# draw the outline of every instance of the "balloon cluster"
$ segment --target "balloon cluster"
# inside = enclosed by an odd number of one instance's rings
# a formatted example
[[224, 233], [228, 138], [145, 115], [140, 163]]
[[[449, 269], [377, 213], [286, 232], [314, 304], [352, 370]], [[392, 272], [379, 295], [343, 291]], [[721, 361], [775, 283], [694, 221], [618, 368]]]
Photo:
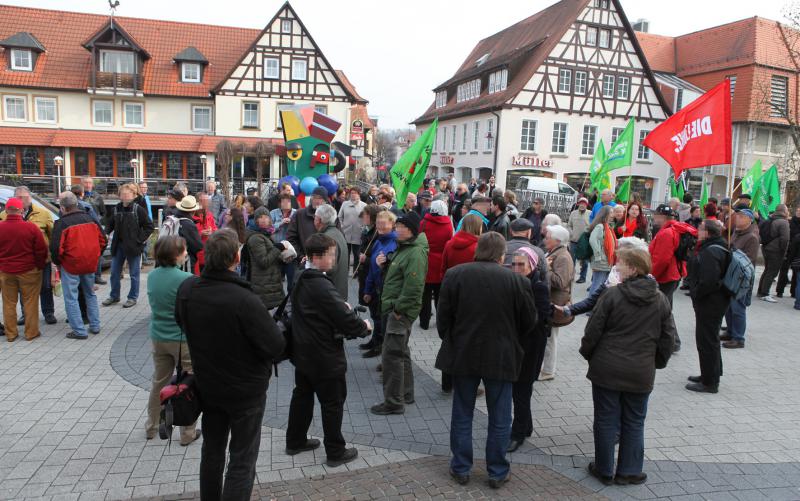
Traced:
[[338, 189], [338, 183], [335, 177], [329, 174], [323, 174], [315, 178], [310, 176], [306, 177], [301, 180], [295, 176], [285, 176], [279, 180], [279, 186], [289, 183], [295, 195], [299, 195], [301, 192], [307, 196], [311, 196], [315, 188], [321, 186], [325, 188], [330, 195], [335, 194]]

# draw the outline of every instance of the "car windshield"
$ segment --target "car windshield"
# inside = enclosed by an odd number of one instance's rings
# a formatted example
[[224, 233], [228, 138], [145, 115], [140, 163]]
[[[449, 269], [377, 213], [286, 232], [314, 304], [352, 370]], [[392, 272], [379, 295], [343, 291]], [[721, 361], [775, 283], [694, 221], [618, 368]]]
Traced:
[[[59, 209], [54, 205], [35, 194], [32, 194], [33, 205], [38, 208], [41, 208], [50, 212], [56, 221], [59, 217]], [[0, 209], [4, 210], [6, 201], [14, 196], [14, 188], [9, 186], [0, 186]]]

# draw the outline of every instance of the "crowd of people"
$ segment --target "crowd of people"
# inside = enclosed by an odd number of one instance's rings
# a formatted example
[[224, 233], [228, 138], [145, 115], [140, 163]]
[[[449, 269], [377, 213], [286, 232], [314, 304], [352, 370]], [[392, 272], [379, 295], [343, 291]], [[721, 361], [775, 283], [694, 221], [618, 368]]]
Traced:
[[[273, 365], [286, 352], [296, 370], [284, 451], [292, 456], [324, 445], [329, 467], [355, 460], [359, 451], [346, 445], [341, 429], [347, 390], [344, 339], [369, 338], [358, 344], [365, 358], [379, 358], [384, 397], [369, 410], [376, 415], [402, 414], [416, 401], [409, 341], [415, 321], [423, 331], [435, 327], [442, 343], [436, 359], [443, 392], [452, 395], [451, 475], [460, 485], [469, 482], [472, 460], [472, 421], [476, 398], [484, 394], [489, 416], [486, 456], [490, 485], [497, 489], [509, 479], [508, 455], [533, 434], [531, 403], [534, 382], [557, 378], [559, 331], [581, 314], [589, 314], [579, 353], [588, 361], [594, 408], [595, 457], [589, 472], [607, 485], [643, 483], [644, 423], [656, 373], [682, 345], [672, 314], [675, 292], [684, 290], [694, 304], [700, 375], [688, 377], [688, 391], [717, 393], [722, 373], [722, 348], [743, 348], [752, 289], [733, 295], [725, 280], [739, 251], [755, 266], [760, 246], [766, 268], [756, 289], [759, 298], [773, 304], [772, 284], [778, 278], [776, 295], [782, 297], [787, 284], [800, 310], [800, 208], [791, 219], [784, 204], [762, 222], [749, 205], [749, 197], [695, 205], [690, 195], [658, 206], [649, 217], [638, 195], [621, 204], [610, 189], [591, 198], [582, 193], [564, 221], [538, 197], [522, 212], [514, 192], [500, 189], [494, 181], [459, 183], [450, 177], [426, 181], [420, 190], [399, 201], [391, 185], [341, 188], [332, 194], [320, 185], [300, 203], [288, 182], [265, 202], [256, 193], [225, 199], [211, 180], [196, 194], [180, 183], [171, 190], [157, 231], [146, 183], [120, 185], [118, 204], [107, 205], [88, 178], [59, 196], [60, 218], [32, 204], [30, 190], [19, 186], [0, 216], [0, 279], [6, 340], [15, 341], [20, 324], [28, 341], [39, 337], [39, 302], [46, 323], [55, 323], [53, 289], [60, 283], [70, 330], [66, 338], [83, 340], [100, 332], [102, 319], [95, 290], [103, 284], [101, 258], [110, 238], [110, 291], [102, 306], [120, 304], [124, 263], [130, 285], [123, 309], [137, 306], [141, 266], [156, 263], [147, 280], [154, 371], [145, 429], [147, 440], [156, 437], [161, 413], [160, 391], [168, 384], [177, 365], [194, 374], [203, 405], [202, 424], [181, 427], [180, 444], [187, 446], [204, 435], [199, 482], [204, 496], [247, 499], [252, 488], [268, 383]], [[308, 436], [316, 396], [321, 406], [324, 443]], [[289, 303], [291, 314], [289, 338], [272, 317]], [[588, 282], [588, 297], [574, 303], [573, 287]], [[358, 304], [369, 312], [369, 321], [359, 317]], [[350, 293], [350, 278], [357, 282], [357, 297]], [[231, 458], [223, 482], [226, 448]], [[16, 317], [19, 297], [24, 315]]]

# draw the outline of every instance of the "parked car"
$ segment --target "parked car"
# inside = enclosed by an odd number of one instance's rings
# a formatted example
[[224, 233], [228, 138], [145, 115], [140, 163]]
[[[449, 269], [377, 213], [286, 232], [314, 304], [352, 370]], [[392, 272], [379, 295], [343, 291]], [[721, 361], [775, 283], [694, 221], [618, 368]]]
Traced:
[[[34, 206], [45, 210], [51, 213], [54, 221], [59, 220], [59, 210], [56, 206], [39, 196], [32, 193], [32, 202]], [[5, 205], [8, 199], [14, 196], [15, 187], [6, 185], [0, 185], [0, 211], [5, 210]], [[110, 238], [105, 249], [101, 260], [103, 269], [109, 268], [111, 264], [110, 244], [111, 244]]]
[[527, 190], [550, 193], [568, 195], [577, 195], [577, 191], [567, 184], [551, 178], [532, 176], [521, 176], [517, 181], [516, 190]]

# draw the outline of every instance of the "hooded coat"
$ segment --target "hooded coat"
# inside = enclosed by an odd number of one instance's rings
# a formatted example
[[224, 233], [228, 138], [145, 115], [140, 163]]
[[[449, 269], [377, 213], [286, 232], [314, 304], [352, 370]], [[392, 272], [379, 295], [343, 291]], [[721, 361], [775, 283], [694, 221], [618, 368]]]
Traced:
[[428, 240], [429, 249], [428, 256], [428, 269], [425, 281], [426, 284], [437, 284], [441, 283], [443, 276], [442, 263], [445, 246], [453, 237], [453, 226], [448, 216], [433, 215], [431, 212], [425, 215], [420, 226], [420, 231], [424, 233]]
[[442, 258], [442, 275], [451, 268], [464, 263], [473, 262], [477, 245], [478, 237], [470, 233], [463, 231], [457, 231], [454, 236], [445, 246]]
[[652, 392], [656, 369], [665, 367], [672, 353], [677, 332], [668, 300], [658, 289], [658, 284], [653, 278], [638, 276], [626, 280], [617, 286], [608, 288], [600, 297], [586, 326], [584, 335], [581, 341], [580, 353], [589, 363], [587, 378], [600, 387], [615, 391], [638, 393]]
[[253, 291], [258, 295], [262, 302], [268, 310], [277, 307], [284, 298], [284, 293], [282, 281], [282, 274], [283, 262], [281, 258], [281, 249], [273, 242], [269, 233], [262, 231], [250, 231], [246, 241], [247, 249], [249, 253], [249, 273]]
[[685, 266], [685, 262], [678, 262], [675, 253], [679, 245], [681, 233], [689, 233], [697, 238], [697, 230], [688, 224], [669, 219], [664, 225], [654, 236], [650, 244], [649, 249], [652, 261], [652, 270], [651, 274], [656, 278], [657, 282], [662, 284], [677, 281], [686, 275]]
[[408, 240], [400, 242], [394, 255], [388, 258], [386, 275], [381, 296], [381, 310], [383, 314], [395, 313], [405, 316], [411, 323], [418, 317], [422, 306], [422, 296], [428, 264], [428, 243], [424, 232]]

